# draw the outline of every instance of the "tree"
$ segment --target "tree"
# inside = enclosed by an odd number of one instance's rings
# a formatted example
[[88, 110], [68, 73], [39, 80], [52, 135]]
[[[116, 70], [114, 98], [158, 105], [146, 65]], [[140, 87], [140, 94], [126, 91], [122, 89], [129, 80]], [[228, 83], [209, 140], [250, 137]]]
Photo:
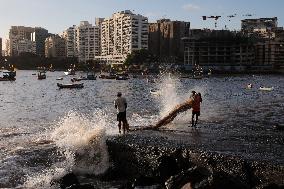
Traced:
[[132, 53], [128, 55], [125, 61], [125, 63], [127, 66], [136, 64], [140, 64], [140, 65], [151, 62], [152, 55], [151, 54], [147, 49], [139, 49], [141, 50], [136, 50], [132, 52]]

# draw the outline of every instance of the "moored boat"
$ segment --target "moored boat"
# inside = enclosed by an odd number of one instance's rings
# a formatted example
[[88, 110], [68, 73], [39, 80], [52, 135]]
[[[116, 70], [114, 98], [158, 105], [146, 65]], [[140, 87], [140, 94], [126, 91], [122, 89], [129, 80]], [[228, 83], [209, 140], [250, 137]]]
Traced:
[[57, 86], [60, 88], [83, 88], [84, 87], [83, 83], [77, 84], [63, 84], [57, 83]]
[[161, 95], [161, 91], [157, 89], [151, 89], [150, 92], [151, 94], [159, 96]]
[[16, 77], [16, 71], [3, 71], [2, 74], [4, 76], [0, 77], [0, 81], [12, 81], [16, 80], [15, 75]]
[[271, 87], [262, 87], [262, 85], [259, 89], [259, 90], [264, 91], [271, 91], [275, 88]]
[[39, 80], [46, 79], [46, 74], [45, 73], [47, 72], [43, 71], [39, 71], [38, 74], [38, 78]]

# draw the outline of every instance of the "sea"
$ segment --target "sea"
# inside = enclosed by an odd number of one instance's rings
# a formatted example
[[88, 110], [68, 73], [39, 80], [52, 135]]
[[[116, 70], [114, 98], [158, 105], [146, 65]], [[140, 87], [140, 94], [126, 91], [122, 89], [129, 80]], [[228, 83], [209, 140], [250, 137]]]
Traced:
[[[139, 127], [154, 124], [173, 109], [177, 105], [189, 98], [193, 90], [202, 94], [201, 114], [198, 130], [209, 126], [215, 130], [222, 128], [231, 128], [233, 124], [237, 132], [244, 132], [244, 128], [255, 128], [256, 136], [264, 134], [272, 139], [275, 135], [279, 137], [279, 132], [273, 128], [284, 124], [284, 75], [260, 75], [256, 74], [211, 76], [200, 79], [181, 78], [173, 74], [165, 73], [157, 75], [141, 76], [127, 80], [110, 80], [102, 79], [81, 81], [77, 83], [84, 83], [84, 89], [58, 89], [57, 83], [70, 84], [73, 77], [85, 76], [84, 72], [79, 72], [74, 76], [65, 76], [63, 72], [47, 72], [47, 78], [43, 80], [37, 80], [36, 71], [17, 70], [16, 81], [0, 81], [0, 188], [58, 188], [51, 182], [71, 172], [83, 175], [99, 175], [103, 173], [111, 166], [106, 145], [107, 136], [119, 135], [116, 120], [116, 110], [113, 103], [116, 97], [117, 92], [121, 92], [128, 102], [127, 116], [130, 127]], [[191, 123], [191, 111], [187, 111], [176, 118], [171, 126], [171, 130], [177, 128], [186, 130]], [[270, 91], [262, 91], [258, 89], [262, 86], [274, 89]], [[160, 92], [153, 94], [149, 91], [153, 89]], [[283, 145], [283, 139], [274, 145]], [[248, 83], [253, 85], [252, 89], [247, 88]], [[62, 76], [64, 80], [55, 80]]]

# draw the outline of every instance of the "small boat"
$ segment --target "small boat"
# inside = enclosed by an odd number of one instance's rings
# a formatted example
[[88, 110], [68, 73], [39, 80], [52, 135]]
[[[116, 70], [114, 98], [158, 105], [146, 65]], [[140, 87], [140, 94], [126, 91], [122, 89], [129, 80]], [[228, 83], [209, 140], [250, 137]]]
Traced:
[[66, 75], [76, 75], [75, 72], [75, 70], [73, 69], [69, 69], [65, 72], [63, 73]]
[[16, 71], [3, 71], [2, 75], [3, 73], [3, 75], [4, 76], [0, 77], [0, 81], [12, 81], [16, 80], [15, 75], [16, 77]]
[[202, 79], [203, 77], [203, 70], [201, 66], [197, 65], [195, 65], [195, 66], [192, 71], [193, 71], [192, 76], [193, 79]]
[[61, 76], [60, 78], [56, 78], [56, 80], [63, 80], [63, 78]]
[[262, 87], [262, 85], [259, 89], [259, 90], [264, 91], [271, 91], [275, 88], [271, 87]]
[[47, 72], [43, 71], [39, 71], [38, 74], [38, 78], [39, 80], [46, 79], [46, 74], [45, 73]]
[[77, 84], [63, 84], [57, 83], [57, 85], [60, 89], [63, 88], [83, 88], [84, 87], [83, 83]]
[[128, 80], [129, 78], [129, 77], [121, 75], [117, 75], [116, 78], [116, 80]]
[[247, 87], [248, 89], [252, 89], [253, 87], [253, 85], [252, 84], [248, 84]]
[[161, 91], [157, 89], [151, 89], [150, 92], [151, 94], [160, 96], [161, 95]]

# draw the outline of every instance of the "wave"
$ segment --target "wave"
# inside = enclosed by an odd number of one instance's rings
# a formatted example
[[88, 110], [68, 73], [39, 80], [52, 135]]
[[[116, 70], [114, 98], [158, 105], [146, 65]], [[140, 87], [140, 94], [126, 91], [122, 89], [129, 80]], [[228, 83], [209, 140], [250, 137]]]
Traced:
[[50, 136], [57, 148], [59, 159], [60, 160], [52, 165], [47, 169], [45, 169], [39, 173], [35, 173], [29, 176], [23, 186], [25, 188], [57, 188], [58, 186], [52, 184], [52, 181], [58, 179], [71, 172], [81, 174], [89, 174], [98, 175], [103, 173], [109, 168], [109, 160], [106, 143], [106, 139], [107, 115], [101, 110], [97, 109], [94, 113], [93, 117], [89, 118], [83, 115], [73, 111], [70, 112], [60, 120], [54, 129], [50, 134]]

